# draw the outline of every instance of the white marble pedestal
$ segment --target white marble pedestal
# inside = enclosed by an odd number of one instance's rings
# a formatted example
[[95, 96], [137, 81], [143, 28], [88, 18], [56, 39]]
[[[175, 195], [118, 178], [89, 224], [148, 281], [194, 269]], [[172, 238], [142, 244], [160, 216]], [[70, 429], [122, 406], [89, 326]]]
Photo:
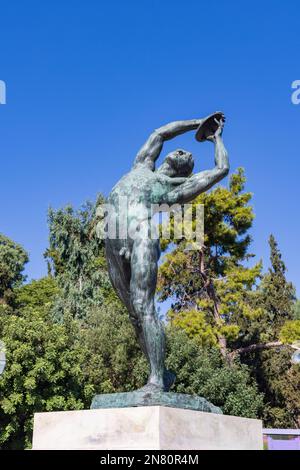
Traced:
[[104, 409], [76, 411], [36, 413], [34, 417], [33, 450], [48, 449], [129, 450], [154, 450], [158, 449], [169, 450], [211, 450], [232, 449], [253, 450], [262, 449], [263, 442], [262, 431], [262, 422], [258, 420], [183, 409], [160, 406], [145, 406], [141, 407]]

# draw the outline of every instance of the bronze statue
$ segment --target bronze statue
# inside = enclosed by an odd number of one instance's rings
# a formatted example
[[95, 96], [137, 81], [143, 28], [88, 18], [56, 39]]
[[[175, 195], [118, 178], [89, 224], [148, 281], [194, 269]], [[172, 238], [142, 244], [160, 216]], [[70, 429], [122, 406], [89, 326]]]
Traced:
[[[128, 204], [128, 226], [136, 224], [137, 229], [133, 239], [128, 232], [121, 238], [106, 238], [106, 254], [110, 279], [118, 295], [127, 308], [141, 347], [150, 365], [150, 374], [147, 384], [142, 391], [168, 391], [175, 378], [173, 374], [167, 371], [164, 366], [165, 352], [165, 341], [164, 328], [156, 313], [154, 300], [157, 278], [158, 262], [160, 254], [159, 240], [144, 235], [149, 233], [149, 217], [144, 216], [145, 211], [150, 214], [150, 205], [155, 204], [183, 204], [189, 202], [225, 177], [229, 170], [228, 156], [222, 140], [222, 134], [225, 118], [221, 112], [212, 115], [207, 118], [172, 122], [154, 131], [136, 155], [132, 169], [115, 185], [107, 201], [112, 207], [118, 226], [122, 225], [119, 203], [120, 198], [127, 198]], [[196, 139], [200, 141], [209, 140], [215, 144], [215, 168], [192, 175], [194, 164], [191, 152], [180, 149], [168, 154], [160, 167], [155, 170], [155, 163], [161, 152], [164, 142], [186, 132], [197, 129]]]

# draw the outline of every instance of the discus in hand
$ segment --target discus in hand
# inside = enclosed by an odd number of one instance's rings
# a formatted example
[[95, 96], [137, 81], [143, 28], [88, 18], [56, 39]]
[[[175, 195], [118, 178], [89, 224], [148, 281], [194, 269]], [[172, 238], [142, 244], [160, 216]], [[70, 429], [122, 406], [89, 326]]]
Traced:
[[195, 137], [197, 141], [202, 142], [208, 140], [209, 140], [213, 137], [220, 126], [221, 124], [225, 122], [225, 117], [223, 113], [221, 112], [215, 112], [203, 120], [199, 126], [196, 132]]

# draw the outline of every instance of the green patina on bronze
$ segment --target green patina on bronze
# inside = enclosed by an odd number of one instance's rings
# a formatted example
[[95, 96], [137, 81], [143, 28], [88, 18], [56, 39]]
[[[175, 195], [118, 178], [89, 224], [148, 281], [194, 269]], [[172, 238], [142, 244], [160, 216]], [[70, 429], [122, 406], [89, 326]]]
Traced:
[[165, 392], [157, 390], [152, 392], [147, 392], [140, 390], [136, 390], [136, 391], [124, 393], [117, 393], [97, 395], [94, 398], [91, 405], [91, 409], [116, 408], [146, 406], [163, 406], [180, 408], [206, 412], [210, 412], [218, 414], [222, 414], [221, 409], [213, 405], [204, 398], [186, 394], [170, 392]]

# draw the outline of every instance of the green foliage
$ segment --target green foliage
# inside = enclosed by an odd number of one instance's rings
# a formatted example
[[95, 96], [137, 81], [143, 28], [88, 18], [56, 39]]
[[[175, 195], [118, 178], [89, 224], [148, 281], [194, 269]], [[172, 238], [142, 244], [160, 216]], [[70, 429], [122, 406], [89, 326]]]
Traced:
[[292, 315], [295, 320], [300, 320], [300, 300], [295, 300], [297, 301], [293, 304], [292, 309]]
[[45, 277], [38, 280], [34, 280], [29, 283], [24, 285], [20, 287], [15, 290], [15, 300], [16, 308], [20, 309], [27, 308], [44, 308], [51, 307], [55, 299], [60, 292], [55, 279], [51, 277]]
[[128, 391], [138, 388], [144, 385], [146, 381], [148, 372], [148, 366], [137, 342], [134, 331], [129, 319], [128, 313], [113, 293], [109, 300], [100, 307], [93, 309], [88, 318], [87, 327], [81, 331], [81, 341], [82, 347], [87, 349], [87, 353], [84, 368], [84, 375], [87, 381], [94, 385], [95, 392], [100, 393], [106, 393]]
[[82, 368], [84, 352], [80, 347], [77, 339], [78, 330], [75, 324], [63, 325], [53, 324], [48, 313], [48, 308], [44, 309], [27, 306], [24, 310], [12, 315], [1, 314], [0, 321], [0, 336], [6, 347], [6, 355], [7, 361], [6, 368], [0, 379], [0, 448], [22, 448], [30, 446], [32, 435], [32, 420], [33, 412], [76, 409], [81, 409], [88, 404], [91, 396], [91, 388], [83, 383]]
[[13, 299], [13, 288], [21, 284], [25, 279], [23, 274], [22, 274], [24, 267], [28, 260], [28, 256], [25, 250], [21, 246], [2, 234], [0, 234], [0, 303], [11, 303]]
[[180, 312], [180, 315], [176, 315], [171, 309], [169, 312], [169, 319], [174, 327], [181, 328], [185, 331], [190, 338], [197, 338], [198, 342], [203, 346], [217, 346], [218, 338], [217, 329], [212, 326], [207, 324], [204, 314], [201, 310], [193, 309], [188, 310]]
[[300, 341], [300, 320], [290, 320], [292, 321], [287, 321], [282, 328], [280, 332], [280, 339], [283, 343], [287, 344], [291, 344], [297, 341]]
[[251, 378], [247, 367], [242, 365], [237, 362], [232, 366], [226, 365], [217, 348], [203, 348], [197, 338], [191, 339], [182, 329], [173, 327], [168, 329], [168, 344], [167, 367], [177, 372], [177, 379], [173, 387], [175, 391], [183, 393], [189, 393], [203, 396], [216, 405], [221, 407], [224, 413], [232, 415], [248, 417], [253, 418], [261, 416], [263, 409], [263, 395], [258, 393], [257, 386]]
[[[88, 203], [76, 212], [70, 205], [57, 211], [50, 209], [48, 215], [50, 234], [50, 245], [45, 254], [50, 267], [49, 271], [54, 274], [61, 293], [54, 306], [54, 317], [61, 320], [65, 316], [85, 320], [90, 308], [101, 305], [110, 286], [106, 270], [103, 241], [97, 237], [96, 228], [97, 223], [96, 212], [96, 205]], [[103, 198], [99, 197], [97, 204], [103, 203]]]
[[300, 402], [299, 398], [300, 382], [300, 369], [299, 365], [291, 365], [291, 356], [292, 350], [288, 348], [281, 348], [262, 351], [260, 354], [252, 358], [251, 367], [255, 372], [255, 376], [260, 389], [265, 395], [265, 404], [263, 417], [265, 427], [278, 428], [300, 428]]

